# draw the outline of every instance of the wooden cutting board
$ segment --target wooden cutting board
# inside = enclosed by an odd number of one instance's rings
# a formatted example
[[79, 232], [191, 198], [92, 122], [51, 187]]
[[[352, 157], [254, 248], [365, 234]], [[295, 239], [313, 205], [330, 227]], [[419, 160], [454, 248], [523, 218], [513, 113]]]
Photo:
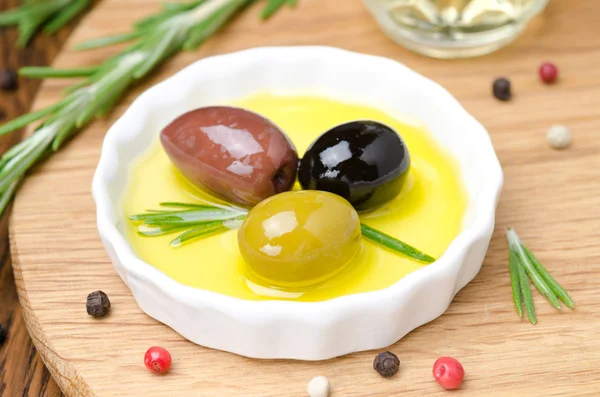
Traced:
[[[257, 20], [258, 8], [254, 7], [200, 50], [179, 55], [125, 99], [109, 119], [97, 122], [32, 174], [18, 194], [11, 222], [11, 239], [15, 276], [28, 327], [37, 349], [67, 396], [306, 396], [306, 384], [315, 375], [325, 375], [331, 380], [333, 396], [446, 395], [431, 377], [431, 367], [437, 356], [448, 355], [459, 358], [468, 372], [462, 389], [453, 395], [492, 396], [590, 396], [600, 394], [600, 120], [600, 26], [597, 19], [600, 8], [596, 0], [553, 0], [546, 11], [515, 44], [485, 58], [453, 61], [433, 60], [409, 53], [384, 36], [358, 0], [304, 0], [296, 11], [285, 11], [264, 25]], [[480, 275], [456, 297], [445, 315], [413, 332], [391, 348], [401, 359], [401, 372], [392, 379], [381, 379], [371, 368], [376, 351], [356, 354], [324, 362], [260, 361], [199, 347], [142, 313], [110, 264], [96, 231], [95, 209], [89, 189], [106, 130], [140, 92], [202, 57], [256, 46], [307, 44], [329, 45], [394, 58], [445, 86], [488, 128], [505, 171], [506, 185], [498, 210], [496, 232]], [[512, 303], [503, 228], [513, 225], [528, 245], [572, 295], [578, 309], [556, 311], [536, 293], [539, 322], [535, 327], [517, 317]], [[158, 0], [103, 0], [71, 37], [71, 44], [93, 37], [126, 31], [133, 21], [157, 9]], [[169, 348], [175, 360], [171, 372], [165, 376], [156, 376], [145, 369], [142, 361], [145, 350], [154, 344]], [[85, 313], [86, 294], [99, 288], [108, 293], [114, 306], [109, 318], [94, 320]], [[118, 50], [114, 48], [87, 53], [73, 53], [67, 47], [54, 64], [65, 67], [92, 65]], [[550, 149], [545, 140], [546, 129], [553, 123], [567, 124], [574, 134], [573, 146], [563, 152]], [[490, 95], [492, 79], [503, 74], [514, 82], [515, 100], [501, 104]], [[562, 73], [560, 82], [553, 87], [540, 84], [536, 67], [548, 58], [559, 64]], [[35, 107], [55, 102], [67, 81], [46, 81]]]

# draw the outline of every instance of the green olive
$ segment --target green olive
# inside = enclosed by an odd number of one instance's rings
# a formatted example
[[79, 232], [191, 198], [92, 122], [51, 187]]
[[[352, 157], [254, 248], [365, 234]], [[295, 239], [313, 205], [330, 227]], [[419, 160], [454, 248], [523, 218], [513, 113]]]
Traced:
[[250, 212], [239, 230], [238, 241], [240, 251], [249, 269], [252, 273], [273, 286], [292, 287], [301, 287], [318, 283], [331, 277], [342, 270], [360, 250], [361, 239], [360, 222], [356, 211], [349, 202], [339, 196], [324, 191], [299, 191], [283, 193], [273, 196], [255, 206]]

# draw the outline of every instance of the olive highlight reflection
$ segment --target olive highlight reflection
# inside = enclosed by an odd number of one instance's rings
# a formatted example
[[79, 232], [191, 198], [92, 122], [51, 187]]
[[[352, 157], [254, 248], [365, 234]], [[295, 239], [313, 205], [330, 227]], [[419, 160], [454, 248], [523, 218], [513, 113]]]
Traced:
[[355, 121], [340, 125], [326, 132], [311, 145], [300, 162], [298, 177], [303, 189], [328, 191], [339, 195], [347, 200], [359, 211], [371, 210], [392, 199], [399, 194], [406, 180], [410, 166], [410, 157], [406, 144], [397, 132], [385, 125], [374, 121]]

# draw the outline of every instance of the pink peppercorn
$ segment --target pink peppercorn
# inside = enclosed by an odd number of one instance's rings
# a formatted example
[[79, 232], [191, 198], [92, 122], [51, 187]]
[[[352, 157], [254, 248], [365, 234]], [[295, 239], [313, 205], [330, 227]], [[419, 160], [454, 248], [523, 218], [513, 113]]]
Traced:
[[433, 376], [435, 379], [444, 389], [449, 390], [457, 389], [461, 384], [464, 378], [464, 369], [460, 363], [455, 359], [451, 357], [441, 357], [434, 363], [433, 370]]
[[557, 80], [558, 76], [558, 68], [552, 63], [548, 62], [544, 62], [539, 69], [539, 74], [542, 81], [547, 84], [552, 84]]
[[153, 346], [147, 350], [144, 357], [144, 361], [145, 365], [149, 370], [160, 374], [164, 373], [169, 370], [172, 360], [170, 353], [165, 349], [161, 347]]

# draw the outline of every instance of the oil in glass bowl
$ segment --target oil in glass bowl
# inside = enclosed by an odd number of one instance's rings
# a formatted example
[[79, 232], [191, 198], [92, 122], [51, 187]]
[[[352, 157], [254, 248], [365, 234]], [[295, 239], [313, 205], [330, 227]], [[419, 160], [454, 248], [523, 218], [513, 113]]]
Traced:
[[439, 58], [455, 58], [479, 56], [492, 52], [513, 41], [525, 28], [530, 20], [544, 9], [549, 0], [362, 0], [387, 34], [396, 41], [407, 48], [422, 54]]

